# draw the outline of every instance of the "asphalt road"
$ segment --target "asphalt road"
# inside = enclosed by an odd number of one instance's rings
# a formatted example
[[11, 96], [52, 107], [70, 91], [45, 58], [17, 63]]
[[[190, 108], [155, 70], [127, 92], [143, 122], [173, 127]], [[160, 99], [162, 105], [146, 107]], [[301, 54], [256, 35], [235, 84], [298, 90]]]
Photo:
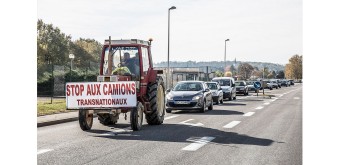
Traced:
[[265, 93], [277, 96], [270, 98], [257, 97], [253, 92], [248, 96], [239, 95], [235, 101], [226, 101], [220, 105], [214, 105], [214, 110], [201, 113], [190, 111], [174, 111], [166, 116], [163, 125], [151, 126], [145, 123], [141, 131], [130, 131], [129, 118], [126, 122], [121, 114], [118, 124], [111, 126], [102, 126], [96, 118], [91, 131], [83, 132], [79, 127], [78, 121], [38, 128], [37, 135], [38, 146], [37, 159], [38, 164], [147, 164], [153, 165], [170, 164], [264, 164], [295, 165], [302, 164], [302, 84], [295, 84], [294, 86], [265, 91]]

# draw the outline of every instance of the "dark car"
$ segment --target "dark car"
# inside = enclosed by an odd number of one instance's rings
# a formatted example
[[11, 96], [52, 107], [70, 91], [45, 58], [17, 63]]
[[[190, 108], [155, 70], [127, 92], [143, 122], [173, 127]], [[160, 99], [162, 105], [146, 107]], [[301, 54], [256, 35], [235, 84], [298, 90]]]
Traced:
[[294, 80], [290, 79], [288, 80], [292, 86], [293, 84], [294, 86]]
[[281, 80], [281, 83], [282, 81], [281, 85], [286, 87], [290, 86], [290, 81], [289, 81], [285, 79]]
[[217, 104], [221, 103], [222, 105], [223, 103], [223, 93], [222, 89], [218, 83], [219, 82], [206, 82], [207, 86], [208, 86], [212, 93], [213, 102], [215, 102]]
[[171, 90], [167, 90], [167, 92], [169, 92], [166, 96], [166, 112], [170, 114], [172, 110], [198, 110], [203, 113], [203, 111], [204, 113], [207, 106], [209, 110], [213, 110], [213, 103], [211, 90], [208, 87], [205, 82], [201, 81], [182, 81], [177, 83], [175, 87]]
[[241, 94], [248, 95], [248, 87], [245, 81], [235, 81], [236, 88], [236, 92], [237, 94]]
[[248, 87], [248, 91], [254, 91], [256, 93], [260, 92], [259, 91], [259, 89], [256, 89], [254, 85], [254, 83], [257, 81], [246, 81]]
[[276, 79], [277, 83], [279, 88], [281, 88], [281, 80], [280, 79]]

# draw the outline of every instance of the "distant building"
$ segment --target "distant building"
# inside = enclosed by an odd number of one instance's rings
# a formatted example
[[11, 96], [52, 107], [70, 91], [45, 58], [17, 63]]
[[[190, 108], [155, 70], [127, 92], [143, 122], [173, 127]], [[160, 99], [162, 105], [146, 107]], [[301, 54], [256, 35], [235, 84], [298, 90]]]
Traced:
[[171, 74], [167, 80], [166, 78], [166, 74], [167, 68], [165, 67], [155, 67], [155, 69], [159, 69], [164, 71], [163, 75], [160, 76], [162, 76], [165, 83], [166, 85], [166, 81], [169, 81], [169, 88], [172, 88], [177, 82], [182, 81], [188, 81], [192, 80], [199, 81], [209, 81], [216, 76], [215, 75], [214, 72], [216, 71], [210, 67], [170, 67], [170, 74]]

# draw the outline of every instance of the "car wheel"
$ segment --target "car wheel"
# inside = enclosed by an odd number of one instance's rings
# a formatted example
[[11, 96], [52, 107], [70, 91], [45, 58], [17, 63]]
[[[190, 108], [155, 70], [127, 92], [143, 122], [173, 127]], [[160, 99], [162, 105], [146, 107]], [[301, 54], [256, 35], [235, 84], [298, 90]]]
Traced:
[[213, 110], [213, 99], [211, 99], [211, 103], [209, 107], [208, 106], [208, 110]]
[[166, 110], [167, 113], [171, 113], [173, 111], [170, 109], [166, 109]]
[[223, 104], [223, 96], [222, 99], [220, 101], [221, 104]]
[[199, 109], [199, 112], [204, 113], [205, 111], [206, 104], [206, 100], [205, 99], [202, 106], [203, 107]]
[[230, 101], [232, 101], [232, 93], [230, 93], [229, 100]]

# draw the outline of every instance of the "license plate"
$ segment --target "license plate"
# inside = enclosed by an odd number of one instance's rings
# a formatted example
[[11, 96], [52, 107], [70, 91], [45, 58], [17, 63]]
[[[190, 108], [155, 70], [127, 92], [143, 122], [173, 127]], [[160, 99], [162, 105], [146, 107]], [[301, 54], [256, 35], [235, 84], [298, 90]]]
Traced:
[[176, 101], [176, 104], [189, 104], [189, 102], [187, 101]]

